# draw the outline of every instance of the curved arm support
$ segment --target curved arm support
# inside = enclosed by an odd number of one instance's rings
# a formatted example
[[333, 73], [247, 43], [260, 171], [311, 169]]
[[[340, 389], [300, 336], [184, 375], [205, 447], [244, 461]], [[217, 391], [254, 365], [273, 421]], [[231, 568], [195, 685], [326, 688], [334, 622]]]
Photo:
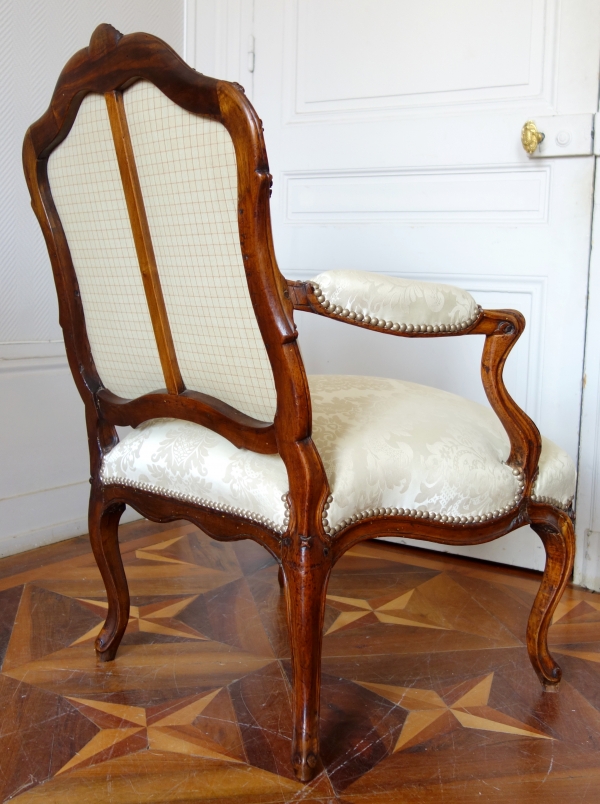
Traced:
[[525, 485], [524, 492], [525, 496], [530, 496], [541, 452], [541, 436], [536, 425], [516, 403], [506, 389], [503, 379], [503, 370], [507, 357], [525, 328], [525, 320], [522, 314], [513, 310], [486, 310], [472, 333], [486, 335], [482, 357], [481, 368], [482, 381], [488, 401], [501, 422], [509, 437], [511, 450], [507, 463], [523, 473]]

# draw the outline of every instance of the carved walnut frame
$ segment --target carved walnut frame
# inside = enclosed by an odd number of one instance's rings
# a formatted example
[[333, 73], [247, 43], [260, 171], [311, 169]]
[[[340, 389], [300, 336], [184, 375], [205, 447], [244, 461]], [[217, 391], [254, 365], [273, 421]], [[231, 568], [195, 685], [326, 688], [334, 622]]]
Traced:
[[[525, 327], [523, 315], [512, 310], [484, 311], [469, 328], [456, 333], [387, 333], [401, 337], [456, 337], [472, 334], [486, 335], [480, 372], [487, 397], [509, 436], [511, 448], [508, 464], [524, 475], [523, 497], [510, 512], [485, 522], [459, 524], [397, 516], [377, 516], [357, 521], [332, 537], [323, 530], [323, 509], [330, 491], [321, 459], [311, 437], [311, 401], [294, 322], [294, 309], [339, 319], [320, 305], [310, 282], [287, 282], [278, 269], [272, 241], [269, 206], [271, 180], [260, 119], [238, 85], [205, 77], [192, 69], [164, 42], [147, 34], [122, 35], [106, 24], [95, 30], [88, 47], [76, 53], [62, 70], [48, 110], [27, 132], [24, 143], [24, 166], [33, 206], [48, 247], [58, 294], [60, 318], [69, 364], [85, 408], [91, 465], [89, 527], [92, 548], [106, 587], [109, 607], [107, 619], [95, 645], [100, 661], [113, 660], [129, 619], [129, 592], [118, 546], [117, 525], [127, 503], [151, 521], [189, 520], [215, 539], [224, 541], [252, 538], [280, 561], [280, 581], [285, 588], [292, 655], [294, 699], [293, 765], [298, 779], [309, 781], [320, 767], [318, 730], [322, 631], [327, 582], [334, 563], [355, 543], [378, 536], [403, 536], [448, 544], [467, 545], [490, 541], [529, 523], [543, 541], [547, 556], [545, 572], [528, 622], [527, 645], [533, 667], [545, 688], [555, 690], [562, 673], [547, 648], [547, 627], [572, 570], [574, 543], [571, 513], [531, 498], [542, 443], [536, 426], [509, 396], [501, 377], [506, 358]], [[275, 423], [258, 422], [214, 398], [185, 389], [179, 373], [168, 324], [122, 108], [121, 91], [139, 79], [149, 80], [183, 109], [220, 121], [231, 134], [237, 158], [240, 242], [251, 298], [273, 371], [277, 396]], [[165, 379], [165, 388], [132, 400], [119, 398], [102, 385], [91, 352], [77, 280], [65, 235], [51, 195], [47, 173], [48, 156], [69, 133], [84, 96], [92, 92], [106, 95], [112, 128], [126, 143], [116, 148], [138, 254]], [[280, 453], [288, 471], [290, 520], [283, 536], [264, 526], [235, 515], [129, 487], [103, 484], [100, 475], [102, 459], [118, 442], [115, 425], [135, 425], [164, 415], [196, 422], [226, 437], [237, 446], [265, 454]], [[372, 326], [342, 318], [344, 323], [372, 330]]]

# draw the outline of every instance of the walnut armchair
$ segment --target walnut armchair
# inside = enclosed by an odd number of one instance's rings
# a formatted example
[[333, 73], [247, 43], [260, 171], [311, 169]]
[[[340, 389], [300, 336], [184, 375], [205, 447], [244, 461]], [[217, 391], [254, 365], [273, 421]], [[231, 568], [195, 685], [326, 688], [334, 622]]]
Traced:
[[[294, 725], [292, 761], [298, 779], [309, 781], [320, 767], [318, 733], [322, 628], [328, 578], [338, 558], [358, 541], [388, 534], [459, 545], [487, 542], [529, 523], [540, 536], [547, 554], [546, 567], [529, 620], [527, 638], [532, 666], [546, 689], [556, 688], [562, 673], [547, 648], [547, 628], [572, 569], [574, 545], [571, 506], [576, 477], [573, 464], [562, 450], [541, 438], [536, 426], [511, 398], [502, 381], [503, 364], [526, 324], [518, 311], [483, 311], [468, 293], [453, 287], [386, 278], [362, 272], [327, 272], [307, 282], [286, 282], [275, 261], [269, 218], [270, 176], [260, 121], [240, 86], [199, 75], [161, 40], [142, 33], [123, 36], [107, 24], [94, 31], [89, 47], [75, 54], [62, 71], [47, 112], [29, 128], [24, 141], [24, 167], [34, 209], [46, 239], [54, 274], [69, 366], [85, 406], [91, 465], [89, 527], [92, 548], [106, 587], [109, 614], [95, 645], [100, 661], [113, 661], [129, 618], [129, 593], [118, 546], [118, 523], [126, 503], [153, 521], [187, 519], [217, 540], [254, 539], [279, 560], [292, 652]], [[437, 338], [485, 334], [481, 373], [491, 410], [438, 390], [392, 380], [360, 377], [307, 377], [297, 342], [295, 309], [399, 337]], [[119, 442], [116, 425], [136, 428]]]

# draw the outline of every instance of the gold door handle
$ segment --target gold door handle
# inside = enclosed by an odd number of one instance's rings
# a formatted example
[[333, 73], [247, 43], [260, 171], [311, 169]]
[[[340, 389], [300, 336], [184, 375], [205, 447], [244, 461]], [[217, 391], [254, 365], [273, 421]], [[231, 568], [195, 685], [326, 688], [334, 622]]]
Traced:
[[535, 152], [539, 144], [543, 141], [545, 136], [544, 133], [538, 131], [535, 123], [530, 120], [525, 123], [521, 132], [521, 140], [524, 150], [531, 155]]

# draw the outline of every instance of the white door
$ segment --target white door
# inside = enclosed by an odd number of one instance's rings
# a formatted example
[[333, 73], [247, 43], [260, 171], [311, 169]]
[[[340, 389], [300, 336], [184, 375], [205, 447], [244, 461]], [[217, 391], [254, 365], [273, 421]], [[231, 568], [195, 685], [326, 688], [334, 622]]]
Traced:
[[[600, 1], [591, 0], [261, 0], [229, 0], [221, 6], [221, 54], [213, 64], [244, 83], [263, 122], [273, 183], [272, 211], [276, 251], [282, 272], [290, 278], [309, 278], [326, 269], [349, 268], [450, 283], [465, 287], [485, 308], [512, 307], [524, 312], [529, 326], [508, 362], [506, 374], [508, 389], [547, 435], [577, 459], [594, 171], [591, 131], [598, 100], [598, 66], [600, 62]], [[298, 317], [301, 344], [309, 372], [367, 374], [403, 378], [446, 389], [487, 404], [478, 375], [483, 337], [429, 341], [389, 338], [302, 313]], [[538, 569], [543, 568], [543, 552], [538, 538], [528, 528], [485, 546], [451, 549], [455, 552]], [[533, 159], [521, 147], [520, 130], [531, 118], [547, 136]]]

